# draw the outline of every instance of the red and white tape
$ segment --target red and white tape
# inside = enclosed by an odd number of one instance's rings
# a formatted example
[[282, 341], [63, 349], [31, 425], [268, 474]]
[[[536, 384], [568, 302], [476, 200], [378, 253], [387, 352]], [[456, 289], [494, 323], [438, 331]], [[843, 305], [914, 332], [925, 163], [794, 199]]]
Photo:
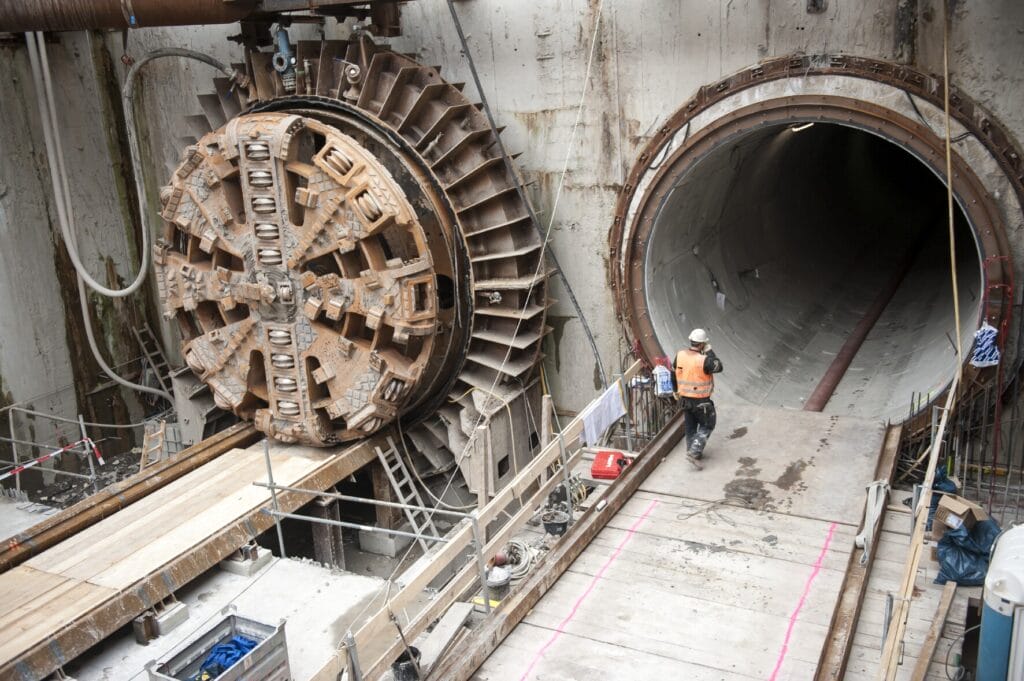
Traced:
[[99, 465], [104, 465], [105, 463], [100, 451], [94, 442], [89, 438], [85, 438], [20, 465], [16, 466], [10, 470], [0, 474], [0, 481], [18, 475], [26, 470], [41, 464], [66, 452], [74, 449], [83, 444], [86, 446], [91, 455], [95, 456]]

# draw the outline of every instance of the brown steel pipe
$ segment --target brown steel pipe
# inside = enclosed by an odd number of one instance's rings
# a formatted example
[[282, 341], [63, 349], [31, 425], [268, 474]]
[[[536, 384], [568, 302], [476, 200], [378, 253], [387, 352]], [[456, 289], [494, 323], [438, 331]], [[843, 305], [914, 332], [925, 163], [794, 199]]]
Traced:
[[[146, 27], [232, 23], [251, 15], [259, 4], [256, 0], [234, 0], [230, 2], [222, 0], [11, 0], [0, 4], [0, 31], [9, 32], [81, 30], [92, 29], [117, 29]], [[134, 16], [134, 24], [129, 23]]]
[[184, 450], [164, 461], [160, 462], [73, 505], [7, 540], [0, 551], [0, 573], [16, 566], [70, 536], [98, 522], [225, 453], [233, 449], [247, 446], [258, 440], [260, 435], [250, 423], [239, 423]]
[[821, 412], [828, 403], [869, 333], [874, 327], [913, 265], [924, 242], [924, 236], [926, 232], [922, 230], [921, 234], [913, 245], [904, 256], [897, 269], [847, 338], [816, 387], [804, 405], [803, 411]]

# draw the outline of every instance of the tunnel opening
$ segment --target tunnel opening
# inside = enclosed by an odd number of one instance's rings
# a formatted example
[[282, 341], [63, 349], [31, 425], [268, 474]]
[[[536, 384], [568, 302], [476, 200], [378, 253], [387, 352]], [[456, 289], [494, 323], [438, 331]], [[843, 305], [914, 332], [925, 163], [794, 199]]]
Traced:
[[[727, 370], [717, 380], [716, 397], [775, 407], [801, 409], [848, 336], [893, 278], [899, 283], [826, 407], [825, 412], [901, 421], [914, 394], [936, 398], [956, 373], [955, 329], [949, 259], [946, 189], [943, 180], [908, 147], [857, 126], [831, 121], [790, 120], [727, 133], [697, 154], [683, 155], [668, 171], [672, 181], [647, 214], [651, 219], [640, 280], [651, 330], [664, 355], [684, 346], [691, 328], [706, 327]], [[963, 348], [966, 354], [982, 305], [983, 278], [980, 252], [969, 219], [957, 205], [954, 219]]]

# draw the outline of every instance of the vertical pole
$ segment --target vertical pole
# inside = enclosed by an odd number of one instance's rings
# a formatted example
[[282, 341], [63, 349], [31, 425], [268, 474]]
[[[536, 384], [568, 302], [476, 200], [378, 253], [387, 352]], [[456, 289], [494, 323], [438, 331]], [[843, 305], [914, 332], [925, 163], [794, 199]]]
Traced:
[[487, 578], [486, 565], [483, 553], [483, 549], [485, 544], [479, 524], [478, 513], [474, 510], [470, 515], [470, 519], [473, 533], [474, 549], [481, 585], [481, 592], [483, 597], [485, 613], [490, 614], [491, 610], [490, 601], [490, 594], [487, 584]]
[[[86, 454], [90, 472], [90, 477], [94, 494], [99, 491], [99, 490], [93, 457], [93, 452], [86, 451]], [[88, 438], [83, 416], [79, 413], [78, 417], [82, 439], [85, 440]]]
[[[542, 452], [551, 441], [553, 433], [553, 412], [554, 406], [553, 401], [550, 395], [544, 394], [542, 399], [540, 446]], [[546, 482], [548, 478], [548, 472], [546, 467], [541, 473], [538, 480], [542, 483]]]
[[[315, 558], [318, 562], [342, 569], [345, 568], [342, 531], [339, 525], [311, 522]], [[340, 513], [338, 500], [327, 497], [317, 497], [311, 505], [312, 515], [326, 521], [340, 522]]]
[[350, 675], [351, 681], [363, 681], [363, 677], [357, 653], [355, 640], [351, 630], [347, 630], [344, 640], [349, 659]]
[[625, 384], [622, 374], [617, 374], [616, 379], [612, 384], [618, 386], [623, 403], [625, 407], [625, 423], [626, 445], [627, 450], [631, 452], [634, 451], [632, 406], [629, 392]]
[[[13, 454], [13, 460], [15, 467], [20, 466], [19, 452], [17, 448], [15, 432], [15, 424], [14, 420], [17, 412], [13, 407], [8, 410], [9, 418], [9, 437], [11, 441], [11, 446]], [[20, 475], [15, 475], [15, 481], [16, 491], [21, 492], [21, 479]]]
[[981, 444], [977, 464], [975, 481], [976, 493], [975, 499], [982, 500], [982, 477], [986, 460], [986, 455], [989, 444], [989, 437], [988, 420], [990, 397], [990, 387], [986, 386], [983, 396], [982, 413], [982, 427], [979, 433], [979, 437]]
[[280, 520], [280, 510], [278, 502], [276, 489], [272, 474], [272, 467], [269, 446], [269, 438], [265, 438], [263, 442], [264, 446], [264, 452], [267, 471], [268, 484], [271, 494], [275, 520], [276, 530], [279, 542], [280, 558], [287, 558], [284, 541], [283, 533]]
[[1009, 429], [1009, 435], [1006, 479], [1003, 492], [1002, 500], [1003, 512], [1006, 513], [1005, 508], [1008, 502], [1009, 489], [1014, 473], [1014, 467], [1016, 447], [1016, 439], [1018, 416], [1018, 403], [1019, 399], [1018, 388], [1019, 381], [1014, 380], [1013, 383], [1012, 409]]
[[559, 431], [558, 436], [560, 455], [566, 495], [566, 500], [569, 517], [567, 527], [573, 525], [573, 516], [574, 510], [573, 505], [572, 494], [571, 477], [568, 464], [568, 458], [563, 434]]
[[[922, 484], [914, 484], [913, 489], [912, 504], [911, 506], [912, 512], [909, 517], [911, 525], [911, 536], [916, 528], [918, 509], [918, 504], [920, 500], [922, 491]], [[930, 509], [924, 509], [923, 512], [928, 513]]]
[[473, 444], [474, 449], [471, 468], [476, 489], [478, 508], [483, 508], [487, 503], [489, 498], [488, 491], [488, 482], [491, 463], [489, 455], [489, 447], [487, 446], [488, 426], [481, 425], [476, 429]]

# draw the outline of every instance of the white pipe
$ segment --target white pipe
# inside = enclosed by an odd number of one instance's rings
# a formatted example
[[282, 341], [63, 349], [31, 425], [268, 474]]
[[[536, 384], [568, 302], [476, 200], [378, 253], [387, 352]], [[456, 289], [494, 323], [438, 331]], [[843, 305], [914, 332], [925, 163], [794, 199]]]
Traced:
[[[95, 341], [83, 278], [84, 271], [74, 248], [73, 235], [70, 228], [71, 221], [67, 179], [62, 153], [59, 148], [59, 138], [49, 76], [46, 72], [49, 62], [41, 61], [36, 39], [42, 44], [43, 34], [26, 34], [30, 63], [35, 83], [41, 123], [43, 130], [48, 162], [60, 227], [68, 251], [76, 268], [80, 302], [88, 344], [97, 363], [109, 378], [119, 384], [130, 389], [159, 396], [173, 402], [173, 397], [167, 392], [131, 382], [115, 373], [104, 360]], [[132, 286], [114, 295], [127, 295], [139, 287], [146, 269], [141, 269], [140, 276]], [[149, 252], [144, 235], [144, 253]], [[45, 87], [50, 101], [43, 93]], [[144, 267], [148, 265], [144, 258]]]
[[96, 361], [105, 374], [112, 380], [121, 385], [130, 389], [159, 396], [167, 400], [173, 404], [174, 400], [172, 395], [162, 389], [152, 388], [141, 384], [137, 384], [123, 378], [114, 372], [105, 361], [97, 346], [90, 318], [90, 311], [85, 287], [82, 278], [78, 276], [78, 286], [81, 310], [88, 343]]
[[[68, 252], [75, 269], [81, 279], [94, 291], [108, 297], [125, 297], [139, 290], [144, 282], [148, 270], [149, 258], [149, 238], [144, 219], [141, 232], [142, 252], [139, 270], [131, 284], [121, 289], [112, 289], [105, 286], [91, 276], [80, 259], [74, 226], [74, 215], [68, 183], [68, 174], [65, 164], [64, 152], [56, 112], [56, 107], [44, 34], [36, 31], [35, 36], [38, 52], [35, 57], [40, 65], [41, 83], [45, 98], [40, 97], [40, 113], [44, 120], [44, 135], [46, 129], [45, 120], [48, 114], [51, 133], [48, 137], [47, 150], [50, 163], [51, 177], [56, 195], [59, 177], [65, 199], [63, 208], [58, 200], [58, 216], [62, 235]], [[29, 36], [30, 60], [33, 55], [32, 44]], [[47, 111], [42, 109], [43, 100], [47, 104]]]

